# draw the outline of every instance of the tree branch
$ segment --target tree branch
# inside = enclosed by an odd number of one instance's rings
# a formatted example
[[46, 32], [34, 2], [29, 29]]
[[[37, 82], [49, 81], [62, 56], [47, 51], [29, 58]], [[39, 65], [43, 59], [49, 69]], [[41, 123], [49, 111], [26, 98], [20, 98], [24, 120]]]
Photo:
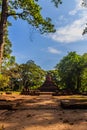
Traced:
[[22, 16], [23, 15], [23, 11], [22, 13], [9, 13], [8, 12], [7, 17], [12, 16]]

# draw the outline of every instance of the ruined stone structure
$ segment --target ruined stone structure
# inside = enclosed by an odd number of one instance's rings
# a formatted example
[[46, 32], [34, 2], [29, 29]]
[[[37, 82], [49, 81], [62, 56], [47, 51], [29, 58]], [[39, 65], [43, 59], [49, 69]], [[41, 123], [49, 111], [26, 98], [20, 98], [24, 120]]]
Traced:
[[58, 90], [58, 88], [54, 83], [52, 79], [52, 76], [48, 73], [46, 76], [46, 80], [45, 81], [40, 88], [39, 87], [40, 92], [57, 92]]

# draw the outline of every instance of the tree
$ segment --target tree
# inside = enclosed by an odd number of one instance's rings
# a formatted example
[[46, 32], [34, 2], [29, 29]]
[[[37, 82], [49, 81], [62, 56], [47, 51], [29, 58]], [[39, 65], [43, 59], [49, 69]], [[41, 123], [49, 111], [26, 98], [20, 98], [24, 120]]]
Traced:
[[85, 92], [86, 91], [87, 93], [87, 67], [83, 69], [85, 70], [82, 72], [81, 79], [81, 86], [80, 90], [81, 92]]
[[15, 64], [15, 57], [11, 55], [12, 51], [11, 49], [12, 45], [12, 44], [8, 37], [8, 32], [6, 29], [5, 39], [4, 50], [3, 55], [2, 68], [2, 72], [7, 70]]
[[[7, 22], [8, 17], [12, 16], [13, 17], [16, 19], [21, 18], [19, 19], [25, 20], [30, 24], [38, 29], [39, 29], [39, 30], [42, 34], [45, 33], [55, 32], [54, 26], [51, 22], [51, 19], [49, 18], [44, 19], [41, 14], [40, 11], [41, 13], [41, 8], [38, 4], [38, 0], [0, 0], [0, 10], [1, 12], [0, 17], [1, 15], [0, 22], [0, 64], [2, 64], [3, 52], [3, 51], [5, 40], [4, 35], [5, 37]], [[56, 8], [60, 2], [61, 5], [61, 0], [52, 0], [53, 3], [54, 1]]]
[[80, 59], [81, 59], [80, 55], [76, 54], [76, 52], [71, 52], [69, 53], [68, 54], [68, 55], [64, 57], [63, 58], [60, 62], [60, 63], [56, 65], [56, 69], [58, 70], [61, 80], [63, 86], [68, 89], [73, 90], [77, 89], [78, 90], [80, 86], [81, 82], [80, 76], [81, 78], [81, 72]]
[[21, 83], [24, 89], [25, 86], [25, 88], [40, 87], [40, 86], [43, 82], [45, 73], [45, 71], [40, 68], [41, 67], [37, 65], [33, 62], [35, 61], [30, 60], [25, 63], [27, 64], [21, 64], [19, 67], [19, 71], [20, 75]]
[[8, 84], [9, 89], [14, 91], [15, 90], [16, 91], [22, 88], [20, 88], [21, 85], [21, 81], [20, 83], [21, 79], [19, 69], [20, 65], [19, 65], [15, 63], [14, 65], [7, 70], [6, 71], [5, 73], [8, 77], [9, 75], [9, 86]]
[[82, 68], [81, 81], [81, 86], [80, 91], [83, 91], [81, 92], [86, 91], [87, 93], [87, 53], [84, 53], [82, 56]]
[[63, 58], [60, 62], [60, 63], [56, 65], [56, 69], [58, 72], [60, 76], [60, 80], [63, 86], [68, 89], [72, 90], [76, 90], [78, 92], [81, 90], [85, 90], [87, 82], [86, 83], [87, 76], [86, 78], [87, 74], [87, 53], [86, 53], [81, 56], [77, 54], [75, 53], [77, 52], [72, 52], [68, 53], [68, 55], [64, 57]]
[[11, 55], [12, 52], [11, 47], [12, 45], [8, 37], [8, 31], [6, 30], [5, 36], [5, 40], [4, 49], [3, 56], [2, 69], [2, 73], [0, 75], [0, 87], [3, 91], [4, 90], [11, 87], [9, 85], [10, 83], [10, 76], [8, 72], [9, 69], [12, 68], [15, 63], [15, 57]]
[[55, 69], [53, 70], [46, 71], [51, 75], [53, 81], [55, 85], [59, 87], [60, 77], [58, 72], [59, 71]]
[[0, 74], [0, 90], [3, 90], [9, 86], [9, 76]]

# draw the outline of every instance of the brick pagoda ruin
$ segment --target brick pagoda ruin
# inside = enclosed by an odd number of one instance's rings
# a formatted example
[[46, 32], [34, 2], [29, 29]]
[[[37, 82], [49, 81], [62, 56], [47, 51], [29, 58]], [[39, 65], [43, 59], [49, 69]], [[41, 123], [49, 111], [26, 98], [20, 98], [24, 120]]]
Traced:
[[40, 88], [39, 87], [40, 92], [57, 92], [58, 90], [58, 86], [55, 85], [53, 81], [52, 76], [48, 73], [46, 76], [46, 80], [45, 81]]

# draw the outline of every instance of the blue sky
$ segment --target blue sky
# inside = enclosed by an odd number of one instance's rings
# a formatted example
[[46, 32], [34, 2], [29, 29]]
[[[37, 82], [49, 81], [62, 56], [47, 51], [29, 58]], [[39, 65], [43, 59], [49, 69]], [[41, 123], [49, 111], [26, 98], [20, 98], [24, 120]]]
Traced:
[[52, 18], [52, 21], [55, 25], [57, 31], [55, 33], [51, 34], [42, 35], [34, 28], [27, 24], [27, 22], [20, 20], [15, 21], [14, 19], [10, 18], [11, 23], [12, 21], [12, 25], [13, 26], [9, 27], [9, 37], [12, 43], [12, 52], [13, 50], [12, 56], [13, 54], [16, 58], [16, 62], [20, 64], [22, 63], [26, 63], [29, 60], [33, 60], [38, 65], [42, 68], [46, 70], [50, 70], [54, 68], [57, 63], [66, 55], [71, 51], [75, 51], [79, 54], [81, 55], [85, 53], [87, 53], [87, 35], [82, 36], [83, 29], [85, 28], [85, 24], [87, 21], [87, 8], [82, 7], [81, 4], [82, 0], [61, 0], [63, 1], [62, 5], [59, 5], [59, 8], [55, 8], [53, 4], [53, 3], [50, 2], [50, 0], [46, 1], [47, 0], [41, 0], [40, 3], [40, 4], [43, 8], [42, 13], [44, 17], [48, 16]]

